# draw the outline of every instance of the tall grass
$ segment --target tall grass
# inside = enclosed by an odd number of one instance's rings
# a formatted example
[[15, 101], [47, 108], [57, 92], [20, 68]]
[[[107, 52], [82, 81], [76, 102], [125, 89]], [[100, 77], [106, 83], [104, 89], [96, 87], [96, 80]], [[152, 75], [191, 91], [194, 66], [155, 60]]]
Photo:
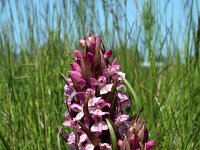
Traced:
[[[56, 126], [61, 124], [64, 120], [64, 113], [65, 109], [63, 93], [63, 89], [64, 83], [60, 77], [60, 73], [67, 75], [72, 56], [71, 49], [80, 48], [78, 40], [90, 31], [94, 31], [96, 34], [101, 33], [104, 40], [105, 48], [114, 48], [114, 55], [118, 57], [118, 61], [126, 75], [129, 86], [127, 86], [133, 104], [130, 111], [133, 114], [143, 108], [142, 118], [146, 121], [152, 139], [155, 139], [156, 149], [198, 149], [200, 146], [200, 93], [200, 68], [199, 55], [200, 23], [193, 20], [200, 14], [194, 15], [192, 10], [196, 9], [197, 1], [193, 1], [185, 2], [181, 8], [184, 9], [186, 21], [185, 23], [186, 33], [181, 41], [182, 45], [178, 44], [178, 40], [174, 35], [173, 21], [170, 25], [165, 24], [163, 16], [160, 11], [161, 4], [157, 1], [145, 1], [140, 4], [139, 1], [104, 1], [84, 1], [80, 0], [60, 1], [40, 1], [36, 2], [24, 1], [0, 1], [1, 12], [0, 25], [0, 118], [0, 149], [67, 149], [66, 144], [59, 138]], [[130, 3], [137, 14], [132, 23], [128, 18], [129, 8]], [[145, 67], [140, 64], [147, 60], [150, 62], [150, 67]], [[156, 66], [158, 61], [164, 62], [164, 66], [160, 67]], [[166, 1], [165, 7], [168, 8], [172, 1]], [[166, 27], [166, 32], [161, 31], [162, 26]]]

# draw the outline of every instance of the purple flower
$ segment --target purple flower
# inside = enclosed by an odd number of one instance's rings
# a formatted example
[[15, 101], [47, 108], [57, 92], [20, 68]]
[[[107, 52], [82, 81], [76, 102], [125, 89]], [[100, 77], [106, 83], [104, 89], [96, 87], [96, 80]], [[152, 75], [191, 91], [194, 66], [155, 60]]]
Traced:
[[110, 63], [109, 59], [112, 54], [112, 50], [105, 50], [103, 45], [101, 36], [96, 36], [92, 33], [89, 34], [79, 41], [83, 48], [83, 51], [78, 50], [74, 50], [75, 55], [74, 60], [71, 64], [72, 70], [68, 72], [69, 77], [67, 79], [63, 76], [66, 83], [64, 90], [64, 96], [66, 96], [65, 102], [67, 109], [65, 116], [66, 120], [63, 124], [63, 126], [71, 127], [72, 129], [71, 133], [61, 133], [62, 136], [68, 144], [70, 149], [89, 150], [99, 149], [104, 150], [112, 150], [112, 144], [108, 126], [106, 122], [106, 118], [110, 120], [115, 131], [118, 143], [118, 149], [121, 150], [142, 149], [149, 150], [153, 148], [155, 142], [149, 140], [148, 133], [146, 126], [142, 124], [138, 115], [132, 119], [125, 110], [130, 106], [130, 101], [127, 95], [127, 92], [122, 92], [121, 88], [125, 86], [123, 79], [126, 74], [120, 71], [120, 65], [116, 63], [116, 59]]

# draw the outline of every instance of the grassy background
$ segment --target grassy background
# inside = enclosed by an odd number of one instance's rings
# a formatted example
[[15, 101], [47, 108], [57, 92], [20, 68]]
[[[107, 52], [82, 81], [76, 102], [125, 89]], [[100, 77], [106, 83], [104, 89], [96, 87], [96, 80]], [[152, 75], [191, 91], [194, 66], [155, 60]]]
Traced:
[[[114, 56], [118, 56], [118, 63], [122, 65], [122, 70], [126, 73], [126, 77], [133, 89], [129, 91], [133, 104], [129, 113], [136, 113], [143, 107], [142, 119], [145, 121], [150, 132], [150, 137], [155, 140], [156, 149], [200, 149], [200, 64], [199, 57], [200, 25], [194, 22], [192, 10], [197, 1], [185, 2], [182, 7], [185, 11], [186, 23], [186, 29], [181, 48], [173, 34], [172, 26], [166, 26], [166, 30], [165, 34], [162, 33], [161, 28], [163, 14], [159, 14], [160, 5], [158, 1], [145, 1], [141, 8], [137, 7], [138, 5], [137, 0], [134, 1], [134, 8], [138, 13], [138, 18], [135, 18], [133, 23], [128, 21], [127, 16], [127, 1], [84, 1], [80, 0], [58, 1], [48, 1], [41, 1], [40, 6], [30, 1], [6, 1], [2, 0], [0, 3], [1, 10], [0, 15], [7, 14], [7, 19], [0, 19], [0, 134], [0, 149], [67, 149], [66, 144], [60, 139], [55, 125], [60, 125], [64, 120], [64, 115], [65, 109], [63, 91], [64, 83], [60, 75], [61, 72], [66, 75], [73, 55], [71, 50], [80, 48], [78, 40], [90, 31], [94, 31], [97, 34], [101, 33], [104, 39], [105, 47], [114, 49]], [[141, 63], [147, 60], [151, 63], [150, 67], [142, 67]], [[157, 67], [155, 62], [164, 62], [164, 67]], [[99, 13], [98, 5], [102, 5], [102, 9], [103, 13]], [[164, 7], [168, 7], [168, 0]]]

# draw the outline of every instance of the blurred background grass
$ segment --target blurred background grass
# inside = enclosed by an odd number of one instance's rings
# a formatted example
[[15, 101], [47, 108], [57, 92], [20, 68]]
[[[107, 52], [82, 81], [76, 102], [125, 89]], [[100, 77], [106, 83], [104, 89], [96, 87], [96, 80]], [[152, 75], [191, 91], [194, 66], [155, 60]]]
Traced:
[[[151, 138], [155, 140], [156, 149], [200, 149], [200, 69], [199, 52], [200, 32], [199, 5], [198, 0], [194, 1], [179, 1], [180, 6], [176, 6], [177, 3], [171, 0], [156, 1], [146, 0], [142, 1], [132, 0], [115, 0], [117, 1], [98, 0], [94, 1], [86, 0], [51, 1], [1, 0], [0, 5], [0, 140], [0, 149], [67, 149], [66, 144], [60, 139], [55, 125], [61, 125], [64, 120], [64, 115], [65, 109], [63, 91], [64, 83], [60, 75], [61, 72], [66, 75], [73, 55], [71, 50], [80, 48], [78, 40], [90, 31], [92, 31], [103, 36], [105, 47], [114, 49], [114, 56], [118, 57], [118, 63], [122, 66], [122, 70], [126, 73], [126, 77], [133, 89], [129, 92], [133, 103], [130, 113], [135, 113], [144, 108], [142, 115], [143, 120], [147, 123]], [[174, 16], [175, 11], [171, 8], [182, 10], [179, 16]], [[181, 25], [175, 28], [176, 19], [181, 21]], [[135, 14], [131, 14], [130, 10], [134, 10]]]

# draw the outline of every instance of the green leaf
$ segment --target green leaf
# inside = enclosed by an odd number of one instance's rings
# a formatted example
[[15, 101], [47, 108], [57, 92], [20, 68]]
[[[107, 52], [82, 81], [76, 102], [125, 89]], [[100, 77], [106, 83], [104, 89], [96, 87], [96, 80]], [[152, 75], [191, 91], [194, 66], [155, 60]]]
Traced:
[[123, 79], [130, 91], [133, 96], [134, 100], [136, 105], [139, 106], [139, 101], [137, 96], [134, 90], [129, 82], [124, 78]]
[[108, 119], [106, 119], [107, 124], [109, 129], [110, 136], [112, 144], [112, 148], [113, 150], [117, 150], [118, 149], [117, 144], [117, 140], [114, 129], [110, 120]]

